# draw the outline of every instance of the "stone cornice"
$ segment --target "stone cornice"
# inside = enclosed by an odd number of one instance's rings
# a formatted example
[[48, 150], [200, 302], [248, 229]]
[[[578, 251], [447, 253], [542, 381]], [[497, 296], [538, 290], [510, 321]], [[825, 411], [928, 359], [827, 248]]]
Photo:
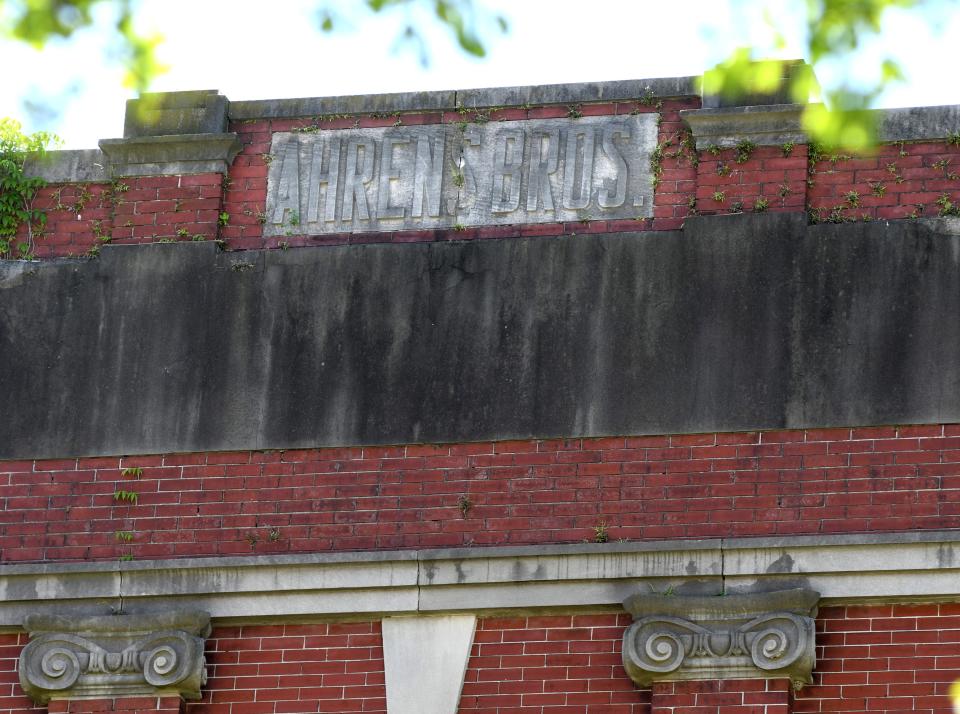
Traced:
[[803, 588], [783, 591], [716, 597], [699, 597], [638, 594], [627, 599], [623, 605], [634, 617], [634, 622], [624, 634], [623, 655], [624, 666], [631, 679], [643, 687], [662, 681], [789, 678], [797, 689], [810, 682], [815, 659], [814, 641], [815, 633], [814, 620], [819, 594]]
[[385, 614], [542, 611], [552, 608], [619, 608], [622, 601], [638, 591], [704, 595], [766, 591], [802, 587], [820, 592], [827, 602], [956, 600], [960, 569], [960, 531], [889, 534], [566, 545], [528, 547], [265, 556], [122, 562], [0, 565], [0, 628], [18, 628], [29, 613], [58, 613], [73, 616], [119, 612], [141, 613], [199, 606], [220, 621], [267, 621], [280, 617], [367, 617]]
[[188, 699], [199, 699], [201, 686], [206, 682], [204, 641], [210, 632], [210, 618], [206, 612], [185, 610], [142, 615], [120, 615], [70, 618], [65, 616], [40, 614], [25, 617], [23, 625], [32, 638], [20, 655], [19, 672], [21, 687], [35, 703], [45, 704], [52, 699], [79, 699], [176, 695]]
[[114, 177], [216, 173], [226, 173], [232, 160], [240, 150], [241, 144], [236, 134], [232, 133], [215, 134], [181, 134], [157, 136], [144, 136], [120, 139], [104, 139], [99, 142], [101, 150], [109, 162], [109, 174]]
[[698, 151], [713, 147], [730, 148], [745, 140], [757, 145], [781, 145], [785, 143], [806, 143], [806, 137], [801, 126], [801, 116], [805, 105], [799, 104], [770, 105], [684, 110], [679, 113], [693, 134]]

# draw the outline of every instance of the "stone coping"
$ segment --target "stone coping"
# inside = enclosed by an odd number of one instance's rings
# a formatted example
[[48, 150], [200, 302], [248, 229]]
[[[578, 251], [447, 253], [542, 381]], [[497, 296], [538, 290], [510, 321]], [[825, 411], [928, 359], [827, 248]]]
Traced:
[[[693, 132], [698, 149], [705, 149], [715, 145], [724, 148], [732, 147], [742, 140], [747, 140], [759, 145], [780, 145], [787, 142], [805, 143], [807, 139], [801, 125], [801, 116], [805, 104], [781, 104], [777, 105], [710, 108], [680, 111], [681, 116]], [[960, 105], [882, 109], [874, 110], [877, 117], [877, 140], [881, 142], [944, 140], [960, 132]]]
[[240, 121], [263, 119], [305, 117], [330, 114], [347, 114], [454, 111], [460, 108], [482, 108], [533, 105], [545, 105], [633, 100], [652, 95], [658, 99], [675, 97], [698, 96], [698, 76], [681, 77], [504, 87], [323, 97], [236, 101], [230, 103], [228, 113], [231, 120]]
[[[230, 117], [235, 120], [305, 117], [326, 114], [392, 113], [398, 111], [433, 111], [452, 110], [458, 107], [520, 106], [526, 104], [566, 104], [595, 101], [613, 101], [642, 98], [647, 87], [658, 97], [695, 95], [692, 76], [666, 79], [482, 89], [447, 92], [406, 93], [337, 97], [242, 101], [230, 103]], [[713, 146], [730, 147], [745, 139], [761, 145], [777, 145], [789, 141], [802, 144], [806, 140], [799, 123], [800, 105], [769, 105], [685, 110], [681, 113], [694, 133], [699, 150]], [[878, 109], [878, 140], [882, 142], [943, 140], [960, 131], [960, 105]], [[29, 159], [25, 169], [27, 174], [54, 183], [108, 182], [112, 174], [109, 161], [99, 149], [49, 151], [41, 160]], [[156, 163], [142, 169], [135, 169], [133, 175], [156, 175], [165, 173], [225, 170], [223, 161], [232, 159], [236, 149], [232, 146], [217, 152], [214, 163], [186, 162]], [[115, 151], [111, 140], [103, 140]], [[122, 171], [130, 170], [125, 162]]]
[[118, 562], [13, 564], [0, 566], [0, 628], [18, 628], [29, 613], [76, 616], [155, 612], [188, 606], [208, 611], [217, 621], [270, 621], [285, 617], [352, 619], [383, 615], [464, 612], [537, 612], [560, 608], [620, 609], [622, 601], [640, 591], [704, 596], [805, 588], [822, 593], [823, 603], [957, 600], [960, 577], [960, 530], [950, 531], [645, 542], [261, 556]]

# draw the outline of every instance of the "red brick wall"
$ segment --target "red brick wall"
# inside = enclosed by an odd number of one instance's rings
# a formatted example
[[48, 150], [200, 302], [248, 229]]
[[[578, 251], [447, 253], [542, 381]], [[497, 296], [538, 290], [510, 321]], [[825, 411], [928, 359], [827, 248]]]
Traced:
[[[40, 235], [35, 234], [33, 253], [38, 258], [93, 255], [106, 243], [151, 243], [163, 241], [217, 240], [222, 198], [222, 174], [211, 173], [194, 175], [123, 178], [112, 183], [49, 185], [39, 190], [33, 206], [45, 212], [48, 220]], [[26, 240], [27, 230], [22, 226], [15, 242]]]
[[788, 147], [759, 147], [742, 151], [731, 149], [701, 151], [697, 175], [696, 192], [697, 210], [702, 215], [773, 211], [804, 211], [807, 185], [807, 145]]
[[19, 654], [28, 641], [26, 633], [0, 633], [0, 714], [43, 714], [48, 710], [44, 707], [34, 707], [30, 699], [22, 692], [19, 682], [17, 669]]
[[180, 714], [183, 710], [183, 700], [178, 696], [171, 696], [157, 697], [143, 696], [141, 697], [127, 697], [115, 699], [95, 699], [55, 700], [50, 702], [47, 711], [51, 714], [94, 714], [120, 712], [127, 714]]
[[218, 627], [208, 640], [206, 654], [210, 679], [203, 689], [203, 700], [186, 705], [186, 714], [263, 714], [305, 712], [337, 713], [360, 712], [371, 714], [386, 712], [382, 642], [380, 621], [371, 622], [300, 625], [295, 624], [256, 626]]
[[840, 154], [824, 153], [811, 167], [809, 196], [808, 200], [814, 220], [838, 222], [845, 220], [886, 219], [936, 216], [952, 206], [953, 211], [960, 202], [960, 145], [937, 142], [900, 143], [881, 145], [873, 156], [854, 158]]
[[462, 714], [575, 714], [646, 714], [649, 710], [650, 690], [639, 690], [627, 676], [622, 664], [622, 636], [632, 619], [625, 614], [559, 615], [480, 619], [478, 623], [458, 710]]
[[960, 603], [934, 604], [855, 605], [821, 608], [817, 621], [817, 660], [813, 684], [796, 695], [792, 711], [800, 713], [815, 712], [858, 712], [873, 714], [898, 712], [916, 714], [952, 714], [947, 694], [949, 685], [960, 677]]
[[765, 680], [748, 680], [678, 682], [654, 684], [652, 691], [651, 714], [790, 714], [791, 683], [787, 679]]
[[[960, 528], [960, 425], [555, 440], [146, 456], [0, 462], [0, 562], [115, 559], [126, 555], [140, 559], [215, 555], [554, 543], [617, 539], [639, 540]], [[137, 494], [135, 504], [116, 497], [118, 490]]]

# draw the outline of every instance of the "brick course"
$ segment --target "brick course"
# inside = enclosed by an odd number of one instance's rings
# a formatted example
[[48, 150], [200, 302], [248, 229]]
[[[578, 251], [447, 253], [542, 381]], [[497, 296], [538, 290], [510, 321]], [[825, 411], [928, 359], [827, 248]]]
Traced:
[[[0, 462], [0, 558], [2, 562], [108, 560], [131, 554], [139, 559], [222, 555], [577, 542], [595, 539], [600, 525], [609, 539], [644, 540], [960, 528], [960, 425], [914, 426], [394, 446], [202, 453]], [[136, 504], [115, 498], [118, 490], [137, 493]]]
[[947, 200], [955, 207], [960, 201], [960, 144], [940, 142], [901, 142], [879, 146], [872, 155], [860, 157], [826, 153], [811, 166], [808, 200], [814, 219], [838, 222], [847, 220], [895, 219], [936, 216], [948, 206], [937, 202]]
[[[223, 175], [212, 173], [186, 176], [155, 176], [124, 178], [111, 183], [65, 184], [51, 184], [39, 190], [33, 206], [45, 212], [48, 220], [40, 235], [34, 236], [34, 255], [39, 258], [93, 255], [106, 243], [127, 244], [152, 243], [160, 241], [213, 240], [218, 239], [219, 217], [221, 212]], [[21, 227], [15, 242], [26, 240], [26, 227]]]

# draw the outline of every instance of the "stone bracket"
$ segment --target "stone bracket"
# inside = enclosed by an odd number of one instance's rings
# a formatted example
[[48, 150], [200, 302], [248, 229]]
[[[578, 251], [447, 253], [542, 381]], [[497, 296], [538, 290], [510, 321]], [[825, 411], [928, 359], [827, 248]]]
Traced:
[[814, 619], [820, 594], [805, 588], [767, 593], [713, 597], [693, 596], [636, 595], [626, 600], [624, 606], [634, 617], [634, 622], [624, 635], [623, 662], [629, 676], [640, 686], [647, 687], [656, 682], [701, 680], [766, 679], [789, 678], [796, 689], [812, 681], [811, 675], [815, 662], [815, 634]]
[[198, 611], [178, 611], [145, 615], [126, 615], [71, 618], [33, 614], [25, 619], [24, 626], [32, 639], [21, 652], [19, 664], [20, 683], [24, 692], [37, 704], [45, 704], [54, 699], [97, 699], [140, 696], [179, 696], [185, 699], [198, 699], [207, 677], [204, 654], [205, 639], [210, 633], [210, 614]]

